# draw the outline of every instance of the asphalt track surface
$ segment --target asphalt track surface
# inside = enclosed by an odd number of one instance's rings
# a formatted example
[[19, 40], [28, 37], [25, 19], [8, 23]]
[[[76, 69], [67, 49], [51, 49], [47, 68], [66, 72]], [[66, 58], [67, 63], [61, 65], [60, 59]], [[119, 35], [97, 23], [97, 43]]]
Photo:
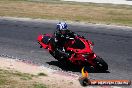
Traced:
[[[132, 78], [132, 28], [122, 27], [116, 27], [95, 25], [85, 24], [80, 25], [79, 23], [71, 23], [70, 25], [69, 23], [69, 28], [73, 31], [81, 35], [82, 35], [88, 39], [89, 39], [95, 42], [94, 51], [95, 52], [105, 60], [108, 64], [109, 68], [109, 72], [103, 73], [90, 73], [90, 78], [97, 79], [127, 79], [131, 80]], [[53, 22], [47, 21], [40, 22], [36, 21], [10, 20], [4, 19], [0, 19], [0, 55], [4, 57], [7, 57], [16, 59], [20, 59], [30, 61], [33, 63], [42, 65], [47, 66], [53, 69], [61, 70], [75, 73], [80, 74], [80, 71], [77, 71], [73, 69], [67, 69], [67, 67], [62, 67], [58, 61], [53, 58], [47, 51], [48, 50], [40, 49], [38, 44], [36, 40], [37, 40], [37, 36], [41, 33], [53, 33], [55, 29], [57, 21]]]

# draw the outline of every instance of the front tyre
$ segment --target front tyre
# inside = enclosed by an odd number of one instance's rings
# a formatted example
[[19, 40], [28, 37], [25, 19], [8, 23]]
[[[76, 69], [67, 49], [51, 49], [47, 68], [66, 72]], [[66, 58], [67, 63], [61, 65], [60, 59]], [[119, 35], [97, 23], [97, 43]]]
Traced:
[[97, 67], [95, 67], [97, 71], [104, 71], [108, 70], [108, 65], [103, 59], [98, 56], [94, 59], [96, 66]]

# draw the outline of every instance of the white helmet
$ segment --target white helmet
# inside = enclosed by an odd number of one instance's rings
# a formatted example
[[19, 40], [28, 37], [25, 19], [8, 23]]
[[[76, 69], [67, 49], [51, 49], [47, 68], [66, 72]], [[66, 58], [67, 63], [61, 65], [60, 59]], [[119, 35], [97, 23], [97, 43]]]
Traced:
[[57, 25], [56, 29], [61, 30], [67, 30], [68, 28], [67, 24], [64, 22], [59, 22]]

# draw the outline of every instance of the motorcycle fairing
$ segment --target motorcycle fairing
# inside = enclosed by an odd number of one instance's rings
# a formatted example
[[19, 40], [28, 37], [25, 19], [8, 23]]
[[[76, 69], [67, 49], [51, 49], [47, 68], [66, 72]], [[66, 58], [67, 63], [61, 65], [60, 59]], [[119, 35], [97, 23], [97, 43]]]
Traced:
[[[93, 46], [91, 42], [87, 40], [86, 40], [83, 38], [79, 38], [80, 42], [83, 42], [81, 43], [77, 43], [83, 45], [84, 45], [84, 48], [81, 47], [81, 49], [79, 48], [74, 48], [76, 47], [72, 45], [75, 45], [80, 46], [76, 44], [73, 44], [77, 42], [75, 41], [78, 41], [78, 39], [75, 39], [74, 43], [72, 40], [72, 42], [68, 42], [72, 44], [68, 44], [66, 45], [71, 45], [67, 47], [67, 51], [71, 50], [72, 52], [73, 50], [74, 54], [73, 53], [70, 59], [69, 57], [69, 60], [76, 64], [78, 64], [78, 61], [82, 61], [82, 63], [88, 61], [88, 62], [93, 64], [94, 65], [92, 61], [93, 61], [94, 58], [96, 58], [96, 56], [93, 52], [91, 46]], [[87, 56], [87, 57], [84, 56], [88, 55]], [[93, 59], [88, 59], [91, 58]]]
[[38, 42], [44, 49], [48, 49], [49, 47], [49, 41], [52, 35], [50, 34], [46, 34], [42, 35], [43, 34], [39, 35], [37, 41], [38, 39]]

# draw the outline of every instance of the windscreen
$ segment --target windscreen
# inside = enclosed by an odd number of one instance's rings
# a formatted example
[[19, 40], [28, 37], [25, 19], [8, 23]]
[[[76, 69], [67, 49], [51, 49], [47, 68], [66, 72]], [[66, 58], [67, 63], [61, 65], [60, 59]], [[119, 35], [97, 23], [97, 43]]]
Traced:
[[79, 39], [75, 39], [75, 41], [73, 45], [70, 47], [77, 49], [84, 49], [85, 47], [84, 43]]
[[48, 44], [50, 37], [51, 36], [44, 36], [44, 39], [43, 37], [42, 41], [44, 44]]

